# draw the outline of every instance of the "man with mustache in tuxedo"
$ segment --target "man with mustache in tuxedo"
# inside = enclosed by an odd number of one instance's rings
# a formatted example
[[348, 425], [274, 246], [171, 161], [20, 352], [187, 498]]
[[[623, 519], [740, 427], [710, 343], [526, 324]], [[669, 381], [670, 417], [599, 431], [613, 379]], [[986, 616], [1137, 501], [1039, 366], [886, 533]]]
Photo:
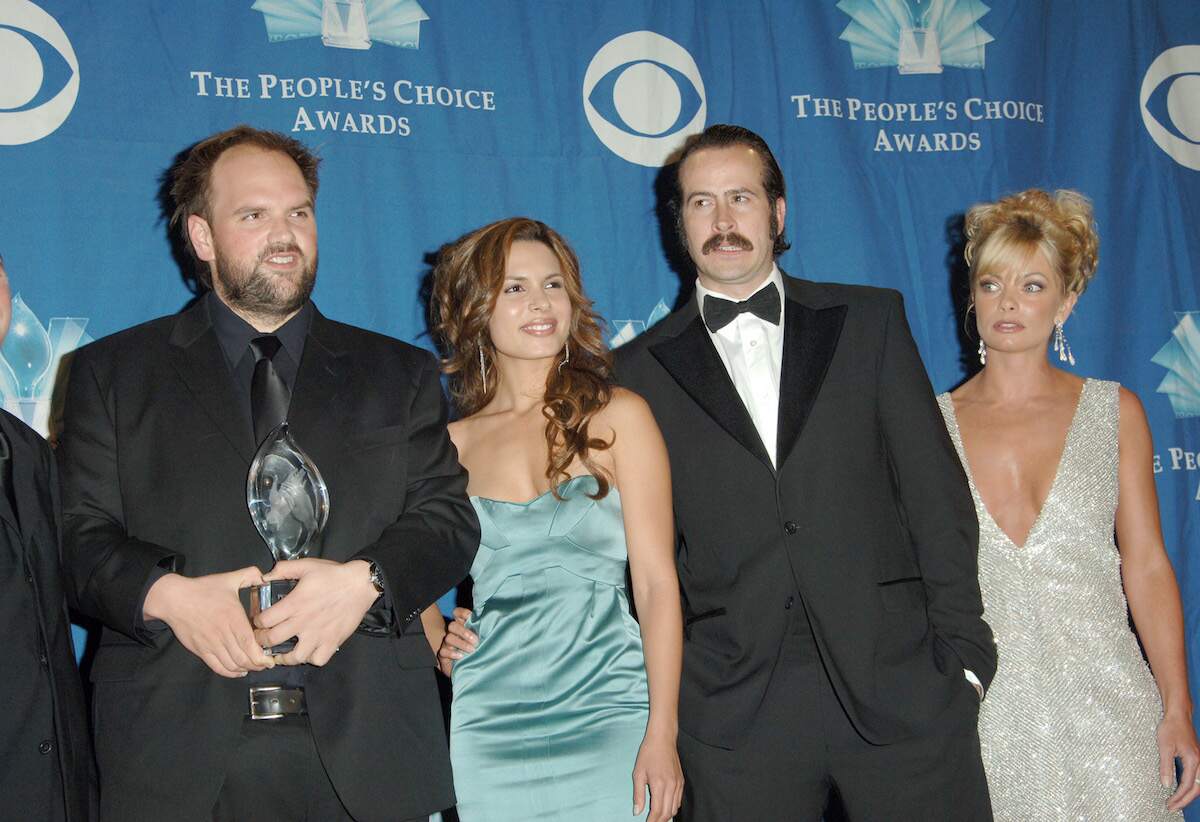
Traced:
[[834, 792], [854, 820], [989, 820], [991, 815], [976, 726], [979, 700], [996, 667], [996, 652], [982, 610], [977, 574], [978, 527], [970, 493], [906, 322], [901, 295], [891, 290], [796, 280], [778, 269], [787, 207], [783, 174], [763, 138], [739, 126], [715, 125], [686, 141], [679, 157], [672, 205], [679, 236], [697, 270], [696, 297], [615, 354], [618, 380], [647, 399], [666, 438], [671, 464], [685, 628], [678, 745], [687, 783], [680, 821], [818, 820]]

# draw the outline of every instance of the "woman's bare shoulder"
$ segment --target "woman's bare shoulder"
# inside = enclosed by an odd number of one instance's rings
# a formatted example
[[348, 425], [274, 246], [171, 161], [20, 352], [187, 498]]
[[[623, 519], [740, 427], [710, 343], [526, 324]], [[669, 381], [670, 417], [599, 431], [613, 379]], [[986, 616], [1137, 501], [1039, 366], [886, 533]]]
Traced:
[[638, 393], [623, 387], [615, 386], [610, 401], [596, 416], [597, 420], [616, 429], [629, 425], [640, 426], [654, 423], [653, 415], [649, 405]]
[[464, 461], [464, 455], [471, 450], [473, 443], [477, 441], [482, 433], [481, 429], [482, 415], [473, 415], [473, 416], [460, 419], [450, 423], [447, 427], [448, 433], [460, 456], [460, 461]]

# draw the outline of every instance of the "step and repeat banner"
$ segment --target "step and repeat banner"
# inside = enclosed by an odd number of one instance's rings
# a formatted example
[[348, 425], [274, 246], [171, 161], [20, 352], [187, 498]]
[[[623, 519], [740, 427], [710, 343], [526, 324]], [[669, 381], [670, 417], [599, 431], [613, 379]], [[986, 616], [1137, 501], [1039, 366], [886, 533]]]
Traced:
[[207, 134], [242, 122], [291, 134], [318, 150], [324, 161], [318, 208], [321, 262], [315, 299], [325, 314], [431, 348], [421, 294], [432, 255], [442, 244], [483, 223], [518, 213], [545, 220], [572, 241], [614, 346], [635, 336], [677, 304], [692, 283], [663, 218], [664, 162], [685, 136], [716, 122], [737, 122], [763, 134], [787, 175], [790, 249], [779, 261], [787, 272], [807, 278], [889, 286], [903, 291], [916, 338], [936, 389], [950, 389], [968, 375], [974, 352], [961, 317], [961, 216], [972, 203], [1030, 186], [1078, 188], [1094, 199], [1102, 238], [1100, 271], [1066, 328], [1081, 373], [1120, 381], [1143, 398], [1155, 435], [1155, 469], [1167, 545], [1183, 586], [1193, 671], [1200, 670], [1200, 110], [1200, 3], [1184, 0], [765, 0], [756, 3], [527, 0], [209, 0], [202, 2], [0, 0], [0, 249], [17, 293], [12, 330], [0, 351], [0, 390], [5, 406], [45, 433], [51, 428], [54, 379], [59, 358], [80, 344], [181, 307], [191, 298], [163, 214], [163, 174], [180, 152]]

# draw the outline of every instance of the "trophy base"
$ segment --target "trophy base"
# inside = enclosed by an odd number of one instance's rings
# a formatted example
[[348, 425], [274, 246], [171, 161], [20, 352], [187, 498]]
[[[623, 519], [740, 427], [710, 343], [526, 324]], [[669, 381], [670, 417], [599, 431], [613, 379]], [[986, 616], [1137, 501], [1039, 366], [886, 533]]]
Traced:
[[937, 32], [922, 28], [905, 28], [901, 30], [899, 43], [898, 70], [900, 74], [939, 74], [943, 72], [939, 42]]
[[368, 39], [357, 38], [334, 35], [335, 36], [322, 36], [322, 42], [324, 46], [331, 47], [360, 50], [365, 50], [371, 48], [372, 42]]
[[[260, 586], [250, 586], [249, 591], [249, 602], [248, 613], [252, 621], [260, 613], [266, 610], [281, 600], [297, 586], [297, 580], [286, 579], [273, 581]], [[296, 644], [297, 638], [293, 637], [283, 642], [270, 647], [264, 646], [264, 652], [272, 656], [284, 654], [293, 650]]]

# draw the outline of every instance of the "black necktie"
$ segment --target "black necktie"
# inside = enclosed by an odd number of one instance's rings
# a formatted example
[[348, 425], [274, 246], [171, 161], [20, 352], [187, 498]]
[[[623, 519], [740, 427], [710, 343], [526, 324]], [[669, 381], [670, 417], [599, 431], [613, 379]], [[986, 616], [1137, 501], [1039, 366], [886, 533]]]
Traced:
[[286, 419], [291, 393], [272, 361], [282, 344], [275, 335], [264, 335], [250, 341], [251, 352], [257, 357], [251, 385], [251, 406], [256, 446], [261, 444], [270, 432]]
[[731, 322], [741, 313], [749, 311], [765, 321], [778, 325], [780, 316], [781, 306], [778, 288], [772, 283], [758, 291], [747, 300], [736, 302], [705, 294], [703, 305], [703, 320], [710, 331], [714, 333]]

